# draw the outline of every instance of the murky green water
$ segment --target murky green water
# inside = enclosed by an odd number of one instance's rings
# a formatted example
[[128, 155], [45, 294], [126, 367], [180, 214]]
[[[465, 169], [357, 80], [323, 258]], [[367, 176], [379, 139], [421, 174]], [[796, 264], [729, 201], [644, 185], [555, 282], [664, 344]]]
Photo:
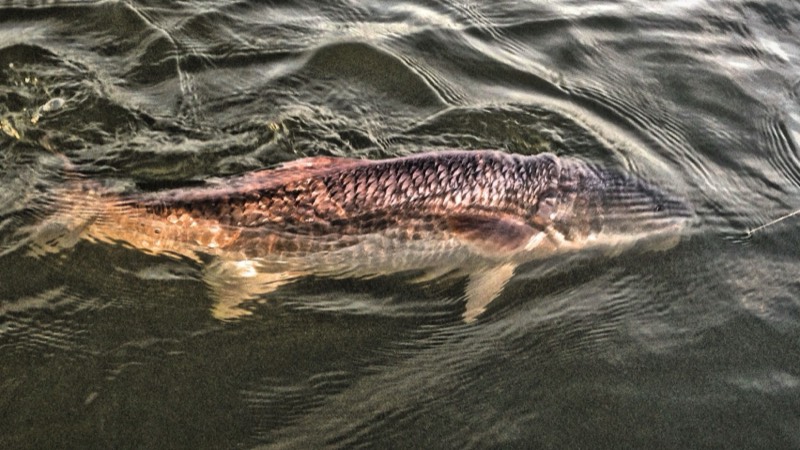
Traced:
[[[800, 446], [800, 350], [799, 219], [793, 218], [746, 236], [747, 231], [800, 206], [799, 101], [800, 7], [790, 2], [701, 1], [689, 2], [255, 2], [173, 1], [4, 1], [0, 10], [0, 448], [288, 448], [349, 447], [406, 448], [666, 447], [791, 448]], [[145, 255], [119, 245], [84, 242], [58, 253], [33, 257], [23, 236], [45, 218], [55, 191], [65, 178], [61, 152], [85, 175], [120, 190], [181, 186], [316, 154], [379, 158], [452, 148], [488, 148], [528, 154], [551, 151], [627, 171], [681, 194], [697, 210], [698, 222], [678, 247], [662, 252], [547, 260], [520, 267], [499, 299], [473, 325], [461, 322], [463, 281], [408, 285], [403, 274], [367, 280], [310, 278], [282, 287], [238, 322], [215, 321], [200, 263]]]

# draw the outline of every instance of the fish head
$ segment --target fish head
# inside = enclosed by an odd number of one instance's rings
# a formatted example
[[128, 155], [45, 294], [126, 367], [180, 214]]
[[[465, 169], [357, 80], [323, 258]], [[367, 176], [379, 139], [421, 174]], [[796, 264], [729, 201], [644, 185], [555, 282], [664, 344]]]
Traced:
[[579, 160], [560, 158], [559, 177], [541, 195], [537, 204], [534, 220], [552, 246], [564, 250], [592, 247], [605, 247], [613, 253], [635, 246], [643, 245], [648, 250], [660, 250], [673, 247], [678, 243], [685, 229], [694, 216], [691, 206], [681, 198], [632, 175], [610, 169], [600, 168]]

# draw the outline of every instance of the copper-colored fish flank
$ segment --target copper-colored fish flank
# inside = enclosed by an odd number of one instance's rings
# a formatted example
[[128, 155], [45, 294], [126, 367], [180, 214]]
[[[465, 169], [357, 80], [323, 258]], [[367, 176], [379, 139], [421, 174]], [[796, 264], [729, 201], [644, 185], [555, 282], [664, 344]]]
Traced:
[[[257, 295], [298, 276], [313, 273], [340, 276], [368, 276], [407, 270], [440, 271], [461, 269], [470, 275], [467, 318], [473, 318], [501, 289], [517, 264], [562, 248], [577, 247], [604, 234], [635, 235], [673, 231], [691, 214], [686, 205], [639, 180], [613, 171], [606, 171], [577, 160], [547, 154], [524, 156], [492, 151], [448, 151], [377, 161], [322, 157], [302, 159], [274, 169], [249, 173], [205, 186], [150, 193], [111, 195], [85, 182], [68, 201], [85, 238], [109, 242], [119, 242], [150, 253], [198, 258], [202, 254], [218, 257], [220, 264], [234, 264], [226, 269], [273, 287], [246, 291], [248, 296]], [[272, 274], [265, 279], [256, 275]]]

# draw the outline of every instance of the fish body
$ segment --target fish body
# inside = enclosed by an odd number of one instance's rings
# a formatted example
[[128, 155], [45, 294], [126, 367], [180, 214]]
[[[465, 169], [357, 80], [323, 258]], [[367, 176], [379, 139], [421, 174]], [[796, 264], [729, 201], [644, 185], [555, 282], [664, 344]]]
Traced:
[[603, 246], [614, 249], [657, 236], [674, 238], [692, 214], [687, 204], [637, 178], [616, 171], [603, 169], [580, 160], [548, 154], [525, 156], [493, 151], [446, 151], [382, 160], [318, 157], [302, 159], [273, 169], [257, 171], [195, 187], [143, 193], [111, 194], [89, 181], [80, 181], [69, 201], [72, 220], [79, 222], [80, 237], [90, 240], [121, 243], [148, 253], [200, 259], [204, 256], [213, 256], [207, 279], [218, 300], [214, 313], [219, 318], [233, 318], [246, 312], [238, 305], [301, 276], [366, 277], [414, 270], [429, 273], [431, 277], [454, 272], [468, 275], [466, 320], [472, 320], [498, 295], [519, 264], [556, 253]]

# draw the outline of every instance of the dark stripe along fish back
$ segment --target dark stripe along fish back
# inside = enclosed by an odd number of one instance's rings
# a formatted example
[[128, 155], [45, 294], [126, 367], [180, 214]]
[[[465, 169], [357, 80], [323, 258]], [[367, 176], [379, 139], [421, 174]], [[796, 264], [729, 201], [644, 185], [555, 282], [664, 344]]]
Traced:
[[367, 161], [344, 159], [319, 169], [312, 161], [291, 164], [277, 171], [263, 171], [239, 190], [231, 192], [225, 189], [207, 188], [193, 191], [179, 190], [152, 195], [127, 197], [131, 205], [142, 204], [152, 213], [164, 216], [179, 213], [188, 213], [201, 218], [218, 220], [225, 225], [252, 228], [278, 225], [290, 228], [295, 232], [348, 234], [375, 231], [376, 217], [382, 217], [386, 225], [403, 220], [465, 212], [510, 214], [528, 220], [535, 212], [536, 200], [544, 191], [555, 188], [558, 178], [559, 165], [556, 158], [550, 154], [528, 157], [489, 151], [470, 152], [450, 151], [382, 161]]

